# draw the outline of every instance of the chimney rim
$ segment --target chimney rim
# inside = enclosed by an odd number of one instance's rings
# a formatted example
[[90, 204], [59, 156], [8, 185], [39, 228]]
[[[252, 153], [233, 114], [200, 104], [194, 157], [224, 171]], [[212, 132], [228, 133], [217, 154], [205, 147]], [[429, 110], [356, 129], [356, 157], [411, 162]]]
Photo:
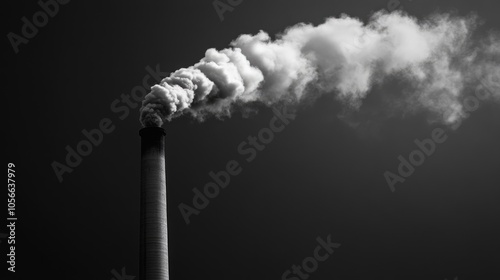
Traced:
[[166, 132], [164, 128], [160, 127], [143, 127], [143, 128], [139, 130], [139, 135], [143, 137], [146, 136], [148, 136], [160, 134], [164, 136], [166, 135]]

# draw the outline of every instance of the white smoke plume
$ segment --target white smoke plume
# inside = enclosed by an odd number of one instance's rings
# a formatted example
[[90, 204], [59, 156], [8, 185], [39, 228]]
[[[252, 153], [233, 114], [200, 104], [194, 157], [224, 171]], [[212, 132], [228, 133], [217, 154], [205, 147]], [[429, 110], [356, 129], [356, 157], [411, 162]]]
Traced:
[[[349, 107], [358, 108], [374, 85], [381, 84], [390, 78], [395, 78], [405, 83], [406, 88], [398, 97], [414, 110], [425, 110], [438, 116], [443, 123], [452, 124], [465, 116], [461, 102], [466, 94], [466, 89], [478, 82], [478, 77], [498, 68], [500, 57], [500, 42], [498, 34], [488, 35], [483, 39], [473, 38], [479, 20], [474, 15], [463, 17], [446, 14], [436, 14], [424, 20], [420, 20], [398, 11], [393, 13], [376, 12], [367, 23], [345, 15], [338, 18], [328, 18], [324, 23], [317, 26], [301, 23], [288, 28], [273, 41], [266, 32], [261, 31], [255, 35], [242, 35], [230, 43], [231, 47], [219, 51], [212, 48], [207, 50], [204, 57], [195, 65], [177, 70], [157, 84], [153, 86], [143, 102], [141, 110], [141, 121], [144, 126], [161, 126], [164, 122], [187, 113], [201, 120], [208, 116], [222, 117], [230, 115], [235, 105], [242, 105], [252, 102], [259, 102], [269, 106], [277, 102], [297, 103], [317, 93], [333, 95]], [[495, 92], [491, 99], [499, 100], [499, 93]]]

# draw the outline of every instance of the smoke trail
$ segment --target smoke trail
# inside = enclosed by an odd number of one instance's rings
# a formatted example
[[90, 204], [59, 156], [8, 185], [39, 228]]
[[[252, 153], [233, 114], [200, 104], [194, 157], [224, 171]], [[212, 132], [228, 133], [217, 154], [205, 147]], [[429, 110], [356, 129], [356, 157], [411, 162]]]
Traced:
[[[404, 82], [407, 89], [400, 94], [407, 104], [416, 110], [426, 110], [439, 116], [441, 122], [452, 124], [465, 116], [461, 103], [466, 89], [477, 82], [477, 77], [496, 69], [500, 60], [499, 35], [490, 35], [481, 40], [471, 38], [478, 24], [476, 16], [461, 17], [448, 14], [436, 14], [422, 21], [398, 11], [393, 13], [377, 12], [366, 25], [358, 19], [344, 15], [339, 18], [328, 18], [323, 24], [316, 26], [301, 23], [287, 29], [274, 40], [262, 30], [255, 35], [241, 35], [231, 43], [231, 47], [220, 51], [212, 48], [207, 50], [204, 57], [195, 65], [177, 70], [153, 87], [144, 99], [141, 111], [141, 121], [144, 126], [161, 126], [163, 122], [187, 113], [201, 120], [208, 116], [229, 116], [234, 105], [258, 102], [268, 105], [278, 102], [298, 103], [314, 92], [331, 93], [349, 107], [358, 108], [373, 86], [393, 77]], [[492, 98], [499, 100], [498, 91]]]

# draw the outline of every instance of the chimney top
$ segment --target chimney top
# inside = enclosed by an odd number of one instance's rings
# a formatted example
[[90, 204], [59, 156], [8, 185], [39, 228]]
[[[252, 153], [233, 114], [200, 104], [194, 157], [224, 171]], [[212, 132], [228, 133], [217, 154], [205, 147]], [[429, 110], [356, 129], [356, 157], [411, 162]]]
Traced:
[[145, 127], [141, 129], [140, 128], [139, 135], [142, 136], [157, 136], [162, 135], [162, 136], [166, 135], [165, 129], [164, 129], [161, 127]]

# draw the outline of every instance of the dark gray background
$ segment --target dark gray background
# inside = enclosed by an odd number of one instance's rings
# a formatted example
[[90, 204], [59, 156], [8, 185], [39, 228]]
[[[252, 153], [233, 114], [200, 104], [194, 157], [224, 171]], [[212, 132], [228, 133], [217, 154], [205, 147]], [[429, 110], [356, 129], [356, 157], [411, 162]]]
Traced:
[[[456, 131], [446, 131], [450, 138], [392, 194], [382, 174], [386, 170], [395, 171], [400, 153], [406, 157], [415, 147], [414, 139], [428, 138], [436, 125], [429, 125], [423, 115], [387, 119], [363, 119], [360, 128], [354, 129], [338, 118], [339, 106], [332, 97], [323, 97], [310, 106], [299, 109], [295, 120], [248, 165], [237, 151], [237, 145], [267, 125], [273, 113], [265, 107], [249, 119], [237, 114], [224, 121], [212, 119], [200, 124], [188, 118], [181, 118], [167, 124], [169, 235], [171, 279], [280, 279], [283, 272], [312, 254], [318, 237], [332, 236], [332, 241], [343, 244], [308, 279], [452, 279], [479, 279], [487, 276], [498, 277], [499, 245], [499, 201], [500, 113], [498, 105], [483, 105]], [[113, 279], [110, 270], [125, 267], [128, 275], [138, 275], [140, 127], [137, 108], [121, 121], [109, 105], [122, 94], [141, 84], [148, 65], [169, 72], [196, 63], [209, 47], [224, 48], [241, 33], [255, 33], [262, 29], [273, 35], [298, 22], [322, 23], [325, 17], [347, 14], [367, 20], [373, 12], [387, 7], [389, 1], [254, 1], [246, 0], [220, 20], [210, 1], [73, 1], [61, 7], [58, 14], [15, 55], [5, 35], [3, 57], [4, 91], [7, 119], [5, 128], [7, 161], [16, 163], [18, 221], [17, 236], [17, 279], [36, 277], [52, 279]], [[233, 158], [240, 162], [244, 170], [187, 226], [177, 207], [180, 202], [191, 204], [192, 188], [202, 188], [210, 179], [207, 172], [220, 170]], [[480, 31], [499, 29], [498, 4], [493, 1], [415, 1], [401, 1], [405, 11], [420, 18], [436, 11], [455, 11], [462, 16], [475, 11], [485, 22]], [[97, 128], [100, 119], [109, 117], [116, 127], [60, 184], [50, 166], [53, 161], [64, 162], [66, 144], [74, 147], [83, 137], [80, 130]], [[5, 33], [20, 33], [22, 16], [30, 17], [40, 9], [36, 1], [4, 2]], [[382, 91], [395, 92], [399, 88], [388, 84]], [[1, 259], [5, 259], [6, 243], [1, 241]]]

